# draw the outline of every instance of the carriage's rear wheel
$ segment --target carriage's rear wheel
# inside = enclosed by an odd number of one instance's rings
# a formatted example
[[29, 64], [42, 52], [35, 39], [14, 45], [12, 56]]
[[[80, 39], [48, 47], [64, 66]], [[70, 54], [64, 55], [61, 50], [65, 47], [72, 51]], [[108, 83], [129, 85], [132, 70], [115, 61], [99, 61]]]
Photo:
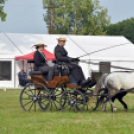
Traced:
[[40, 89], [39, 92], [39, 97], [38, 104], [41, 109], [41, 110], [45, 111], [49, 108], [50, 104], [50, 91], [47, 92], [46, 90], [42, 89]]
[[[41, 103], [44, 98], [48, 98], [45, 100], [47, 100], [44, 107], [44, 110], [47, 110], [50, 104], [50, 97], [49, 92], [45, 86], [41, 84], [37, 83], [28, 83], [21, 92], [20, 97], [20, 104], [22, 108], [26, 111], [36, 111], [36, 104], [38, 103], [40, 107], [41, 108], [42, 108], [40, 104], [41, 104]], [[40, 86], [41, 87], [40, 89], [36, 87]], [[43, 96], [42, 94], [43, 91]]]
[[77, 111], [82, 112], [86, 104], [85, 102], [85, 98], [81, 92], [77, 90], [73, 89], [69, 89], [71, 90], [66, 90], [62, 95], [60, 99], [60, 106], [63, 112], [67, 111], [71, 112], [69, 111], [75, 111], [75, 112]]

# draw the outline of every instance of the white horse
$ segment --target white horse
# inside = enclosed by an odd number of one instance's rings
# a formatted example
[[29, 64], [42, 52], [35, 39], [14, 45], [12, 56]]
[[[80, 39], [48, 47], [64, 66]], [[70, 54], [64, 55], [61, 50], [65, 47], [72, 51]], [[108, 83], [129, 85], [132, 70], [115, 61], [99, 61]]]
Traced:
[[[118, 94], [120, 90], [125, 90], [125, 91], [134, 93], [134, 76], [134, 72], [125, 72], [121, 71], [123, 72], [115, 72], [111, 73], [108, 75], [106, 75], [106, 74], [101, 77], [96, 85], [94, 92], [94, 95], [98, 95], [102, 87], [103, 88], [107, 88], [109, 90], [108, 97], [110, 103], [112, 108], [113, 112], [116, 111], [117, 111], [117, 109], [113, 101], [112, 102], [112, 97]], [[90, 105], [96, 97], [97, 96], [94, 96], [89, 100], [88, 105]], [[106, 104], [104, 103], [103, 105], [103, 109], [101, 110], [105, 111], [106, 109]], [[133, 90], [127, 90], [132, 88]]]

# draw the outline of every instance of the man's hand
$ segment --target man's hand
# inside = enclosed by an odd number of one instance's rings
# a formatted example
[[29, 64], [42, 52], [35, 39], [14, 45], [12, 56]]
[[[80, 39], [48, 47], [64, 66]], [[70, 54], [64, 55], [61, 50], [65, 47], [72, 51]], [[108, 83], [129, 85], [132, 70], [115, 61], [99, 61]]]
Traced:
[[79, 58], [72, 58], [71, 57], [70, 62], [79, 62], [80, 61]]
[[75, 61], [78, 62], [80, 61], [79, 58], [75, 58]]

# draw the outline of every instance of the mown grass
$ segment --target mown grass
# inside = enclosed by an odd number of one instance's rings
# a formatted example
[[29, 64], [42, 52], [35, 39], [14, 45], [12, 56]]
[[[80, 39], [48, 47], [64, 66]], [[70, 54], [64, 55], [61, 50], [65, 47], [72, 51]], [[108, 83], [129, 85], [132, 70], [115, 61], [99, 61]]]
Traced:
[[7, 90], [7, 93], [0, 89], [0, 134], [83, 134], [116, 134], [133, 134], [134, 132], [134, 97], [132, 94], [128, 94], [124, 99], [127, 103], [129, 108], [128, 112], [125, 112], [121, 104], [117, 101], [116, 100], [116, 104], [118, 111], [119, 112], [113, 113], [111, 111], [109, 106], [108, 104], [107, 110], [108, 108], [107, 113], [102, 113], [100, 109], [99, 109], [95, 112], [94, 113], [91, 109], [88, 111], [85, 110], [81, 113], [63, 113], [54, 109], [51, 111], [43, 112], [38, 108], [36, 112], [24, 112], [22, 108], [20, 106], [19, 99], [20, 91], [22, 90]]

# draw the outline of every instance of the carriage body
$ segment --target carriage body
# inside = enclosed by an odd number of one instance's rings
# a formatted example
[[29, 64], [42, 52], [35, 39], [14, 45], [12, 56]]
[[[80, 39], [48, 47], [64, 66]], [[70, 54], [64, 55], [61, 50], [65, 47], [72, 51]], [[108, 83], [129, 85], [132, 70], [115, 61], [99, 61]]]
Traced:
[[[25, 111], [29, 111], [31, 110], [33, 105], [34, 105], [34, 111], [36, 108], [36, 103], [38, 103], [40, 108], [44, 111], [46, 111], [50, 106], [51, 104], [51, 108], [52, 110], [52, 105], [53, 103], [58, 111], [59, 109], [63, 111], [68, 107], [69, 112], [72, 108], [78, 111], [82, 111], [87, 104], [87, 102], [89, 99], [93, 94], [93, 90], [89, 89], [90, 88], [95, 85], [95, 83], [92, 85], [83, 88], [81, 85], [76, 85], [72, 84], [70, 80], [69, 75], [68, 69], [64, 68], [64, 67], [63, 63], [58, 65], [56, 64], [54, 65], [53, 69], [53, 75], [51, 79], [49, 77], [47, 72], [45, 76], [44, 75], [41, 71], [33, 71], [31, 67], [30, 77], [31, 75], [31, 83], [28, 83], [24, 88], [21, 93], [20, 98], [20, 103], [22, 107]], [[34, 63], [34, 61], [28, 61], [29, 64]], [[28, 100], [28, 102], [24, 102], [23, 100]], [[29, 103], [30, 101], [31, 105]], [[87, 93], [88, 90], [88, 95]]]
[[[53, 81], [48, 81], [42, 76], [44, 75], [31, 75], [31, 79], [32, 83], [40, 83], [47, 87], [47, 88], [51, 89], [52, 88], [56, 88], [61, 86], [59, 85], [65, 84], [63, 85], [67, 88], [73, 88], [80, 89], [81, 87], [82, 86], [73, 85], [70, 81], [68, 76], [54, 76], [52, 80]], [[37, 88], [42, 88], [39, 86], [37, 86]]]

